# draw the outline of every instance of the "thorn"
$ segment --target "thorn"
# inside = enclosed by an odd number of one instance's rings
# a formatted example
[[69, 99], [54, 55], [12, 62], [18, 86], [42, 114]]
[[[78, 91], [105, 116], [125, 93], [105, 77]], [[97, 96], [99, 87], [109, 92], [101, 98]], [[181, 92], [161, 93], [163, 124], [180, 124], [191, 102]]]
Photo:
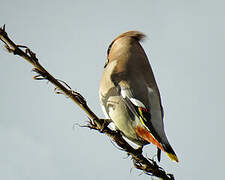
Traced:
[[65, 94], [61, 92], [60, 89], [59, 90], [56, 86], [54, 89], [54, 92], [57, 94]]
[[4, 46], [6, 50], [10, 53], [14, 52], [13, 51], [13, 49], [12, 49], [8, 46], [9, 45], [5, 43]]
[[[88, 125], [82, 125], [78, 123], [74, 123], [73, 126], [73, 131], [75, 128], [75, 126], [83, 127], [87, 127], [90, 128], [90, 126]], [[87, 121], [87, 123], [88, 123], [88, 122]]]
[[[80, 104], [86, 104], [86, 100], [85, 99], [82, 95], [77, 92], [72, 90], [72, 89], [65, 81], [58, 79], [56, 80], [64, 84], [69, 90], [72, 96], [75, 96], [77, 100], [78, 100]], [[60, 93], [56, 92], [56, 94], [63, 94], [65, 93]], [[58, 90], [58, 88], [54, 88], [56, 89], [54, 91]], [[69, 97], [68, 95], [67, 97]]]
[[17, 45], [18, 48], [24, 48], [28, 49], [28, 47], [23, 45]]
[[111, 144], [116, 148], [119, 150], [124, 151], [125, 151], [125, 150], [116, 145], [116, 143], [110, 139]]
[[93, 120], [88, 117], [89, 121], [89, 124], [93, 127], [97, 127], [97, 126], [94, 120]]
[[29, 54], [30, 51], [28, 47], [26, 50], [25, 48], [25, 53], [28, 54]]
[[33, 79], [38, 80], [47, 80], [47, 78], [44, 74], [43, 72], [36, 68], [34, 68], [31, 70], [39, 75], [37, 75], [33, 76]]
[[32, 79], [37, 80], [46, 80], [46, 78], [41, 75], [37, 75], [32, 77], [34, 78]]
[[84, 97], [79, 93], [72, 90], [71, 89], [71, 94], [75, 96], [79, 102], [79, 103], [84, 105], [85, 103], [86, 105], [86, 101]]
[[58, 81], [64, 84], [70, 89], [72, 88], [64, 81], [59, 79], [58, 80], [57, 78]]
[[30, 49], [25, 46], [19, 45], [20, 47], [25, 48], [26, 48], [25, 53], [29, 56], [36, 62], [38, 62], [38, 58], [37, 58], [35, 53], [30, 50]]
[[40, 72], [37, 68], [33, 68], [31, 71], [38, 73]]
[[3, 28], [4, 33], [5, 31], [5, 26], [7, 25], [4, 24], [2, 30]]

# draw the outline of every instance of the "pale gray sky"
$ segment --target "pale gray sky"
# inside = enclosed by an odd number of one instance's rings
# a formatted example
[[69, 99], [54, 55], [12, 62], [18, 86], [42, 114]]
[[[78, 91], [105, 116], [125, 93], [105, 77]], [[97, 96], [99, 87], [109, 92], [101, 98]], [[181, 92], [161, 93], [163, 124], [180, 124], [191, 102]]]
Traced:
[[[225, 3], [221, 0], [210, 1], [206, 0], [173, 0], [169, 1], [157, 0], [141, 0], [86, 1], [67, 1], [1, 0], [0, 25], [6, 24], [7, 32], [17, 43], [27, 45], [36, 53], [40, 61], [49, 71], [58, 78], [64, 80], [75, 90], [85, 96], [90, 106], [99, 116], [103, 117], [98, 98], [98, 87], [106, 57], [106, 51], [111, 41], [119, 34], [129, 30], [138, 30], [144, 32], [148, 37], [142, 44], [149, 58], [155, 74], [162, 97], [165, 114], [165, 127], [168, 137], [180, 160], [178, 164], [171, 162], [164, 153], [160, 164], [167, 171], [174, 174], [177, 180], [225, 179], [224, 170], [225, 157], [224, 130], [225, 120], [224, 116], [225, 88], [224, 82], [225, 76]], [[130, 159], [125, 159], [126, 154], [116, 149], [107, 137], [85, 128], [73, 127], [74, 123], [84, 124], [87, 119], [86, 115], [68, 99], [53, 93], [53, 86], [45, 82], [32, 80], [31, 66], [22, 59], [9, 54], [0, 47], [0, 74], [1, 78], [0, 103], [0, 170], [1, 168], [0, 179], [9, 180], [59, 180], [66, 179], [105, 180], [124, 179], [135, 180], [146, 180], [151, 178], [145, 175], [138, 176], [139, 172], [133, 169], [130, 174], [132, 163]], [[150, 145], [145, 147], [145, 154], [152, 158], [156, 151], [154, 146]]]

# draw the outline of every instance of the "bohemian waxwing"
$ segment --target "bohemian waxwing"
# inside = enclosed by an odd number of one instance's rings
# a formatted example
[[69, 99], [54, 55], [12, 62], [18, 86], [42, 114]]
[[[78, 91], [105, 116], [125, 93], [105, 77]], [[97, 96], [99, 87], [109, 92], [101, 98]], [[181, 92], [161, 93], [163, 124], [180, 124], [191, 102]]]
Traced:
[[111, 119], [115, 126], [123, 135], [136, 144], [142, 147], [143, 145], [151, 143], [157, 146], [158, 150], [157, 157], [160, 162], [160, 158], [161, 150], [167, 153], [170, 159], [178, 162], [178, 158], [169, 143], [164, 130], [163, 119], [163, 108], [162, 108], [160, 95], [152, 70], [147, 57], [139, 41], [143, 39], [145, 35], [137, 31], [129, 31], [122, 34], [112, 41], [107, 52], [108, 59], [105, 65], [103, 74], [100, 83], [99, 95], [104, 114], [107, 118]]

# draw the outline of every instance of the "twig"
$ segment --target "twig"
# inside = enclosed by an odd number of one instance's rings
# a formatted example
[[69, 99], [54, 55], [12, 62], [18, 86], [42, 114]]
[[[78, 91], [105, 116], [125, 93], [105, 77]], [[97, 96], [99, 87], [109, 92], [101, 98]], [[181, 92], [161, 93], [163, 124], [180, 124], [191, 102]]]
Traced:
[[[89, 108], [85, 99], [82, 95], [77, 92], [73, 91], [68, 84], [63, 81], [58, 80], [51, 75], [39, 62], [37, 57], [35, 53], [31, 51], [28, 47], [20, 45], [16, 45], [9, 37], [5, 29], [5, 24], [0, 30], [0, 39], [4, 42], [5, 46], [9, 53], [13, 53], [15, 55], [19, 55], [33, 65], [34, 67], [33, 71], [37, 73], [37, 75], [33, 77], [36, 80], [47, 80], [52, 83], [55, 87], [56, 93], [64, 94], [74, 101], [88, 116], [90, 120], [88, 124], [85, 127], [96, 130], [110, 137], [122, 150], [127, 152], [131, 156], [133, 161], [134, 167], [140, 170], [144, 173], [148, 175], [158, 177], [164, 180], [174, 180], [174, 176], [165, 172], [163, 168], [159, 167], [155, 161], [147, 158], [143, 156], [140, 150], [135, 149], [130, 145], [124, 139], [119, 131], [114, 131], [107, 127], [109, 120], [99, 119], [95, 113]], [[26, 50], [21, 50], [24, 48]]]

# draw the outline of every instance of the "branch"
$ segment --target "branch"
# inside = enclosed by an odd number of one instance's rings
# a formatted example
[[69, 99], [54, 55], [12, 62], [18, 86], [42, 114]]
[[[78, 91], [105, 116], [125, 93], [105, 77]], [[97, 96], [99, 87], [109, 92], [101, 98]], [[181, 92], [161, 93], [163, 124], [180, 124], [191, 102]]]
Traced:
[[107, 127], [109, 123], [106, 119], [99, 119], [95, 113], [89, 108], [85, 99], [81, 94], [72, 90], [69, 85], [64, 82], [53, 77], [39, 62], [37, 57], [35, 53], [31, 51], [28, 47], [20, 45], [15, 44], [9, 37], [5, 29], [5, 24], [0, 30], [0, 40], [3, 41], [5, 47], [9, 53], [13, 53], [15, 55], [19, 55], [33, 65], [34, 67], [33, 71], [37, 73], [37, 75], [33, 77], [36, 80], [47, 80], [52, 83], [55, 87], [55, 92], [58, 94], [63, 94], [67, 96], [81, 108], [88, 116], [90, 121], [85, 127], [95, 130], [106, 135], [112, 139], [122, 150], [126, 152], [131, 156], [133, 161], [134, 167], [140, 170], [144, 173], [148, 175], [158, 177], [164, 180], [174, 180], [174, 176], [171, 174], [167, 174], [164, 169], [157, 165], [155, 161], [150, 159], [143, 156], [141, 151], [132, 147], [132, 146], [127, 143], [119, 131], [114, 131]]

